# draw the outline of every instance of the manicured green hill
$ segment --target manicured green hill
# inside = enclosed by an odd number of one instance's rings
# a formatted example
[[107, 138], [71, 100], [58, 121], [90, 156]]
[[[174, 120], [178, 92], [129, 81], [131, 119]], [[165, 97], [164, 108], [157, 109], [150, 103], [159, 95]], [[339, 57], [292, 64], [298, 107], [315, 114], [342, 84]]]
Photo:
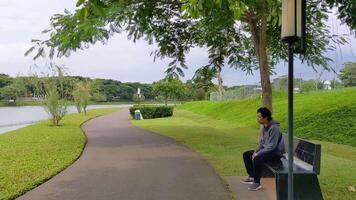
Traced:
[[[356, 147], [356, 88], [347, 88], [347, 89], [299, 94], [295, 94], [295, 100], [294, 117], [295, 127], [294, 132], [296, 136], [307, 139], [311, 139], [327, 141], [335, 143], [350, 145]], [[246, 100], [219, 102], [209, 102], [205, 101], [195, 102], [190, 102], [182, 105], [180, 108], [199, 114], [205, 115], [217, 119], [222, 119], [233, 123], [242, 127], [258, 127], [256, 120], [256, 111], [261, 102], [260, 98], [255, 98]], [[273, 95], [274, 118], [281, 122], [281, 126], [285, 132], [287, 129], [287, 93], [275, 92]]]

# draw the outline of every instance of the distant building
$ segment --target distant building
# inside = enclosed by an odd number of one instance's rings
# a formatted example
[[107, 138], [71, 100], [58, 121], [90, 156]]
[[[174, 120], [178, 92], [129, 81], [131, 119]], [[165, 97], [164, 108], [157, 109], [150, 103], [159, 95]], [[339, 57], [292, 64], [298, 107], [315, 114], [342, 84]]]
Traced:
[[295, 87], [294, 90], [295, 93], [297, 93], [301, 92], [301, 89], [299, 87]]
[[329, 81], [324, 81], [324, 88], [327, 90], [331, 90], [332, 89], [331, 86], [331, 82]]
[[255, 91], [262, 91], [262, 87], [256, 87], [252, 89]]

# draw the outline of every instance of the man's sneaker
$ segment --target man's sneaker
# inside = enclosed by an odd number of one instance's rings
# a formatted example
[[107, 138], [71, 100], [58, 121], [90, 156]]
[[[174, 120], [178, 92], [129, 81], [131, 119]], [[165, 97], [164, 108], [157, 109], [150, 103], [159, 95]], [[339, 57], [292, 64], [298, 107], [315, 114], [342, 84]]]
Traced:
[[252, 177], [248, 177], [245, 179], [241, 180], [241, 183], [246, 184], [253, 184], [254, 180]]
[[256, 191], [261, 189], [262, 187], [263, 186], [259, 183], [252, 183], [252, 185], [248, 187], [248, 190], [252, 191]]

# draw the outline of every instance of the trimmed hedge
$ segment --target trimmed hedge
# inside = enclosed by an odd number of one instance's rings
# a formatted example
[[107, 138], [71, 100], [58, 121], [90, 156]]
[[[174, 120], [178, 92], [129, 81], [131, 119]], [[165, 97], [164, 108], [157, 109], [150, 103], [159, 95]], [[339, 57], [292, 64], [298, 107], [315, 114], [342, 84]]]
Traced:
[[133, 118], [134, 118], [134, 111], [136, 110], [140, 110], [141, 113], [143, 118], [146, 119], [158, 118], [165, 117], [169, 117], [173, 115], [173, 106], [134, 106], [129, 108], [130, 113]]

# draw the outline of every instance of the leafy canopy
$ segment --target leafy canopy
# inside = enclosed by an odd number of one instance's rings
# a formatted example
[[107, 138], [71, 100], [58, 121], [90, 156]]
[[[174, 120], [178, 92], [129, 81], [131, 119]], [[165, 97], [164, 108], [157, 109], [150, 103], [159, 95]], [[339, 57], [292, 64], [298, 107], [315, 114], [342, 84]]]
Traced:
[[[185, 64], [185, 56], [192, 47], [209, 47], [209, 65], [220, 68], [226, 60], [230, 66], [240, 68], [248, 72], [255, 70], [258, 62], [258, 54], [253, 47], [251, 32], [253, 28], [259, 29], [259, 18], [263, 15], [267, 15], [267, 49], [271, 70], [279, 60], [287, 58], [286, 47], [280, 42], [280, 28], [281, 0], [267, 0], [268, 8], [264, 12], [259, 0], [191, 0], [182, 1], [178, 0], [167, 1], [159, 0], [78, 0], [77, 8], [73, 14], [66, 10], [63, 14], [56, 14], [51, 19], [51, 27], [43, 33], [49, 33], [49, 40], [33, 40], [34, 45], [25, 55], [37, 49], [34, 59], [45, 55], [46, 48], [49, 47], [49, 56], [69, 56], [71, 51], [75, 51], [79, 49], [84, 49], [97, 42], [106, 43], [111, 36], [124, 31], [128, 33], [128, 38], [133, 40], [144, 39], [150, 44], [157, 43], [158, 49], [152, 52], [154, 59], [166, 57], [172, 58], [172, 62], [167, 67], [167, 73], [175, 76], [184, 75], [183, 69], [188, 67]], [[329, 3], [319, 0], [309, 0], [307, 10], [308, 17], [307, 42], [308, 48], [303, 60], [314, 67], [319, 66], [329, 69], [328, 63], [330, 59], [323, 54], [327, 51], [335, 48], [335, 44], [342, 44], [348, 42], [343, 38], [332, 35], [324, 23], [327, 18], [328, 6], [333, 6], [337, 4], [329, 1]], [[252, 27], [248, 25], [249, 20], [256, 20], [256, 26]]]
[[339, 77], [342, 82], [343, 85], [347, 87], [356, 86], [356, 63], [354, 62], [347, 62], [346, 64], [345, 62], [343, 69], [341, 69]]

